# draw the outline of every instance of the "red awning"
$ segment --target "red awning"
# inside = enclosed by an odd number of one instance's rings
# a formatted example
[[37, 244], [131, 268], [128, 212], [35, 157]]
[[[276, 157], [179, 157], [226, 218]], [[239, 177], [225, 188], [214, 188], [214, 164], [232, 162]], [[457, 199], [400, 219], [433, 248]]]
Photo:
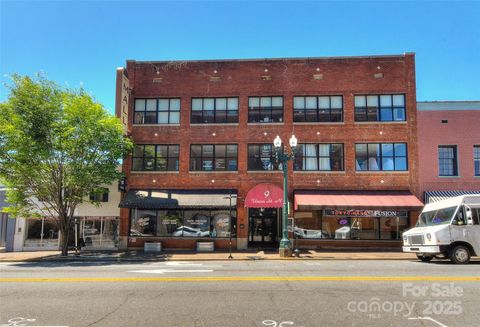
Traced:
[[302, 209], [340, 208], [354, 208], [363, 209], [367, 208], [404, 209], [421, 209], [425, 205], [415, 196], [408, 192], [384, 191], [361, 191], [355, 192], [329, 191], [296, 191], [294, 197], [294, 206], [295, 210]]
[[279, 187], [273, 184], [267, 183], [259, 184], [252, 188], [248, 193], [245, 199], [245, 207], [252, 208], [281, 208], [283, 205], [283, 190]]

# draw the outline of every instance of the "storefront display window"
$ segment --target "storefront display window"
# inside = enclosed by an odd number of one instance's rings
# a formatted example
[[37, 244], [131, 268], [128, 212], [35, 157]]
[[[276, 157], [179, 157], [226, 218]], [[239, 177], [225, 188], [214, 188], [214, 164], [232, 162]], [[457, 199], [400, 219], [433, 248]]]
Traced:
[[322, 225], [325, 238], [334, 239], [351, 239], [351, 235], [350, 218], [344, 217], [326, 216], [328, 217], [322, 217]]
[[351, 239], [364, 240], [371, 240], [378, 239], [378, 232], [379, 218], [362, 217], [360, 218], [351, 218]]
[[157, 218], [156, 217], [156, 210], [144, 210], [136, 209], [132, 211], [132, 215], [130, 232], [130, 236], [155, 236]]
[[[186, 210], [184, 213], [184, 226], [174, 234], [174, 236], [197, 237], [206, 237], [211, 236], [210, 232], [210, 212], [206, 211]], [[179, 234], [182, 233], [182, 235]]]
[[33, 218], [31, 219], [27, 219], [27, 236], [25, 242], [25, 247], [44, 247], [57, 246], [59, 241], [59, 229], [56, 221], [52, 218], [39, 218], [37, 219]]
[[192, 237], [218, 237], [216, 238], [230, 237], [230, 229], [232, 234], [232, 238], [236, 236], [236, 210], [231, 210], [231, 219], [229, 218], [230, 210], [183, 210], [179, 209], [169, 210], [139, 210], [133, 209], [131, 212], [131, 223], [130, 236], [135, 237], [149, 236]]
[[380, 238], [387, 240], [402, 240], [402, 233], [409, 228], [408, 221], [407, 217], [387, 217], [383, 218], [380, 218]]
[[119, 222], [118, 217], [85, 217], [81, 218], [80, 225], [80, 234], [83, 239], [85, 243], [86, 248], [116, 248], [118, 245], [118, 232]]
[[[228, 211], [211, 211], [212, 234], [213, 237], [230, 237], [230, 227], [231, 221]], [[232, 237], [236, 235], [236, 227], [234, 223], [234, 217], [232, 217]], [[232, 211], [232, 216], [234, 214]]]
[[162, 210], [158, 212], [157, 231], [156, 236], [174, 236], [175, 233], [177, 233], [182, 224], [183, 218], [182, 211], [176, 210]]
[[333, 210], [328, 209], [324, 210], [295, 212], [294, 225], [295, 223], [295, 237], [306, 239], [325, 239], [348, 240], [401, 240], [402, 233], [409, 227], [407, 211], [362, 210]]

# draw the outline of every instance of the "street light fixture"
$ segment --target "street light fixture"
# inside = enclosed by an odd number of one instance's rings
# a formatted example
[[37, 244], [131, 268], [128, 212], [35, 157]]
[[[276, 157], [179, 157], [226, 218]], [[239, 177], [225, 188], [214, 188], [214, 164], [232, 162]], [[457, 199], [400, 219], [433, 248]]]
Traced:
[[288, 153], [286, 145], [282, 150], [282, 142], [281, 138], [277, 135], [273, 142], [277, 163], [281, 163], [282, 167], [283, 175], [283, 199], [282, 222], [282, 238], [280, 242], [279, 251], [279, 255], [282, 257], [290, 257], [292, 254], [292, 246], [290, 241], [288, 238], [288, 187], [287, 183], [288, 177], [288, 161], [294, 160], [298, 142], [297, 138], [293, 134], [290, 139], [289, 143], [291, 150], [290, 154]]

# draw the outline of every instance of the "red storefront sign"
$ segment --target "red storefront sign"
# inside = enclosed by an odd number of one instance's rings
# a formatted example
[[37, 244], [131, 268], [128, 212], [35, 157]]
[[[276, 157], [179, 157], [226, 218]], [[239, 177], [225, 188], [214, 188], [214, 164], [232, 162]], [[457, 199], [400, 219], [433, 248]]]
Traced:
[[250, 190], [247, 195], [245, 201], [245, 207], [252, 208], [281, 208], [283, 205], [283, 190], [279, 187], [273, 184], [267, 183], [257, 185]]

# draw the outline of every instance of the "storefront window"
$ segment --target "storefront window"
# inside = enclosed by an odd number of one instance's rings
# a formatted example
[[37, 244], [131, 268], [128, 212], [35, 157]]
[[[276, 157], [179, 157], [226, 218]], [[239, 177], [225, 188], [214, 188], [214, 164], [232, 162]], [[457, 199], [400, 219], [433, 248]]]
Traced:
[[382, 210], [338, 210], [327, 209], [314, 211], [294, 212], [295, 238], [314, 239], [358, 240], [401, 240], [402, 233], [409, 228], [408, 215], [408, 211]]
[[231, 212], [227, 209], [219, 210], [182, 210], [178, 209], [170, 210], [134, 210], [131, 211], [131, 223], [130, 236], [135, 237], [149, 236], [178, 237], [214, 237], [223, 238], [230, 237], [230, 228], [231, 226], [232, 237], [236, 237], [236, 210], [231, 210], [232, 219], [230, 224], [229, 213]]
[[294, 222], [295, 226], [294, 230], [295, 238], [306, 239], [315, 239], [328, 238], [327, 235], [322, 232], [321, 217], [321, 212], [317, 211], [311, 212], [296, 212], [294, 218]]
[[83, 239], [85, 243], [86, 248], [114, 248], [118, 246], [118, 230], [119, 222], [117, 217], [85, 217], [80, 220], [80, 234]]
[[322, 219], [322, 228], [325, 238], [334, 239], [350, 239], [351, 237], [350, 218], [347, 217], [325, 216]]
[[132, 212], [132, 218], [130, 232], [130, 236], [155, 236], [156, 226], [157, 221], [156, 214], [156, 210], [147, 210], [134, 209]]
[[182, 211], [178, 210], [158, 210], [157, 236], [176, 236], [173, 234], [178, 234], [178, 231], [181, 231], [180, 227], [181, 227], [183, 220], [183, 215]]
[[373, 240], [378, 238], [379, 218], [361, 217], [359, 218], [351, 218], [351, 239], [364, 240]]
[[186, 210], [184, 213], [184, 226], [181, 226], [180, 230], [176, 230], [175, 234], [183, 233], [183, 235], [176, 235], [174, 236], [195, 237], [207, 237], [211, 236], [210, 223], [210, 212], [208, 211]]
[[387, 217], [383, 218], [380, 218], [380, 239], [389, 240], [401, 240], [402, 234], [405, 231], [409, 228], [408, 220], [407, 217]]
[[[230, 225], [232, 222], [232, 238], [236, 233], [235, 229], [236, 221], [236, 217], [232, 217], [230, 220], [229, 212], [227, 209], [222, 211], [211, 211], [211, 221], [212, 225], [211, 227], [212, 233], [211, 237], [230, 237]], [[232, 211], [232, 216], [234, 214]]]
[[51, 218], [40, 218], [36, 219], [32, 218], [33, 219], [27, 219], [27, 236], [25, 242], [26, 247], [30, 246], [35, 247], [41, 247], [58, 246], [59, 229], [55, 219]]

